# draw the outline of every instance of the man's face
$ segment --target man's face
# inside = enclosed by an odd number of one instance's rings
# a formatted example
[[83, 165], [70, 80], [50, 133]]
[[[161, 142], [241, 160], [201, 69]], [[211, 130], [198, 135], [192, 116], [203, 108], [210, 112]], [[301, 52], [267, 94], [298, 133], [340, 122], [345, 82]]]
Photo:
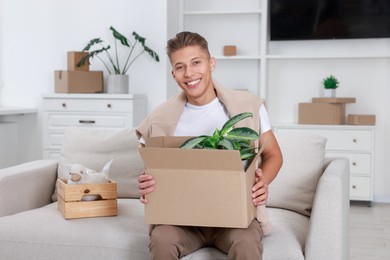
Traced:
[[178, 50], [171, 54], [170, 60], [172, 67], [172, 74], [175, 80], [186, 95], [188, 102], [189, 102], [195, 105], [203, 105], [209, 103], [216, 97], [213, 86], [212, 79], [212, 72], [215, 67], [215, 59], [208, 56], [207, 52], [202, 49], [198, 46], [189, 46]]

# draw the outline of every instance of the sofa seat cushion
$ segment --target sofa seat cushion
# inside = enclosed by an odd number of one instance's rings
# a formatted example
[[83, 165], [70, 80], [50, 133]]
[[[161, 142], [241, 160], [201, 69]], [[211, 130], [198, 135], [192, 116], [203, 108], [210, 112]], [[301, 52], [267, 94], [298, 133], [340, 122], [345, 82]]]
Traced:
[[[105, 217], [65, 220], [57, 208], [57, 203], [53, 203], [44, 207], [0, 218], [0, 259], [11, 259], [15, 260], [34, 259], [46, 260], [57, 259], [130, 259], [145, 260], [150, 259], [148, 249], [149, 240], [148, 233], [148, 225], [144, 223], [144, 212], [143, 205], [136, 199], [118, 199], [118, 217]], [[296, 260], [304, 259], [303, 254], [304, 243], [308, 230], [309, 218], [291, 211], [271, 207], [268, 212], [273, 224], [273, 232], [263, 239], [264, 247], [264, 260], [270, 260], [291, 259]], [[185, 260], [226, 260], [226, 255], [217, 249], [208, 247], [199, 250], [183, 258]]]
[[57, 203], [53, 203], [41, 208], [36, 209], [1, 218], [0, 221], [0, 259], [10, 259], [4, 256], [13, 256], [12, 259], [38, 259], [42, 260], [49, 259], [138, 259], [149, 259], [148, 254], [148, 245], [149, 241], [148, 232], [148, 225], [144, 223], [144, 211], [143, 206], [138, 199], [118, 199], [118, 216], [114, 217], [107, 217], [89, 218], [66, 220], [57, 209]]

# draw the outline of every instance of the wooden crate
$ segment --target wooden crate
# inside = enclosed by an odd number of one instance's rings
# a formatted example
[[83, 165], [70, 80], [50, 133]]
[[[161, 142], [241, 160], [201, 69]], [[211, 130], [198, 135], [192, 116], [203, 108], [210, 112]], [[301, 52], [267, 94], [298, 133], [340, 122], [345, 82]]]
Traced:
[[[67, 219], [92, 217], [113, 216], [117, 216], [117, 183], [111, 180], [109, 183], [91, 184], [84, 184], [70, 185], [65, 183], [61, 179], [57, 179], [57, 191], [58, 209], [63, 215]], [[100, 195], [101, 199], [93, 201], [81, 201], [84, 195]]]

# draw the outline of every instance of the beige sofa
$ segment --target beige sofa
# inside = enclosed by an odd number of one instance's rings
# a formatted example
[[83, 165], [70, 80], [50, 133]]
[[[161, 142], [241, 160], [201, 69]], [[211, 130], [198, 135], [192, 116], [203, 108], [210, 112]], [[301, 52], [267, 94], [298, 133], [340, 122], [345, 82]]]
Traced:
[[[39, 160], [0, 170], [0, 260], [45, 259], [132, 259], [136, 260], [149, 259], [148, 250], [148, 226], [144, 223], [143, 206], [139, 201], [137, 187], [137, 176], [143, 167], [137, 151], [137, 141], [132, 129], [120, 131], [94, 130], [71, 128], [67, 131], [60, 161]], [[324, 158], [324, 148], [326, 140], [317, 136], [287, 136], [277, 135], [284, 157], [284, 164], [277, 178], [270, 187], [270, 197], [267, 210], [273, 225], [273, 232], [263, 240], [265, 260], [299, 259], [326, 260], [349, 259], [348, 226], [349, 192], [349, 165], [346, 158]], [[77, 161], [91, 168], [99, 168], [110, 158], [114, 158], [111, 177], [118, 182], [118, 216], [65, 220], [57, 208], [57, 203], [52, 201], [56, 178], [66, 164]], [[225, 254], [213, 248], [204, 248], [183, 258], [204, 260], [227, 259]]]

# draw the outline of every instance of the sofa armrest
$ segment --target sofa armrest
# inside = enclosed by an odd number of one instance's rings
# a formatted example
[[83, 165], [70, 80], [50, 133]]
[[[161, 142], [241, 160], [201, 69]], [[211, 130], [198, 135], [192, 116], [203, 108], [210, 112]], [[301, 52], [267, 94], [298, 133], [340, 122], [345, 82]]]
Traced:
[[55, 182], [57, 178], [57, 172], [58, 162], [51, 160], [38, 160], [7, 168], [0, 169], [0, 217], [17, 213], [23, 211], [44, 206], [51, 203], [51, 196], [54, 192]]
[[340, 260], [349, 259], [349, 161], [345, 158], [326, 158], [325, 165], [325, 170], [318, 183], [313, 205], [310, 221], [310, 227], [305, 245], [305, 258], [311, 260], [316, 260], [329, 259]]

